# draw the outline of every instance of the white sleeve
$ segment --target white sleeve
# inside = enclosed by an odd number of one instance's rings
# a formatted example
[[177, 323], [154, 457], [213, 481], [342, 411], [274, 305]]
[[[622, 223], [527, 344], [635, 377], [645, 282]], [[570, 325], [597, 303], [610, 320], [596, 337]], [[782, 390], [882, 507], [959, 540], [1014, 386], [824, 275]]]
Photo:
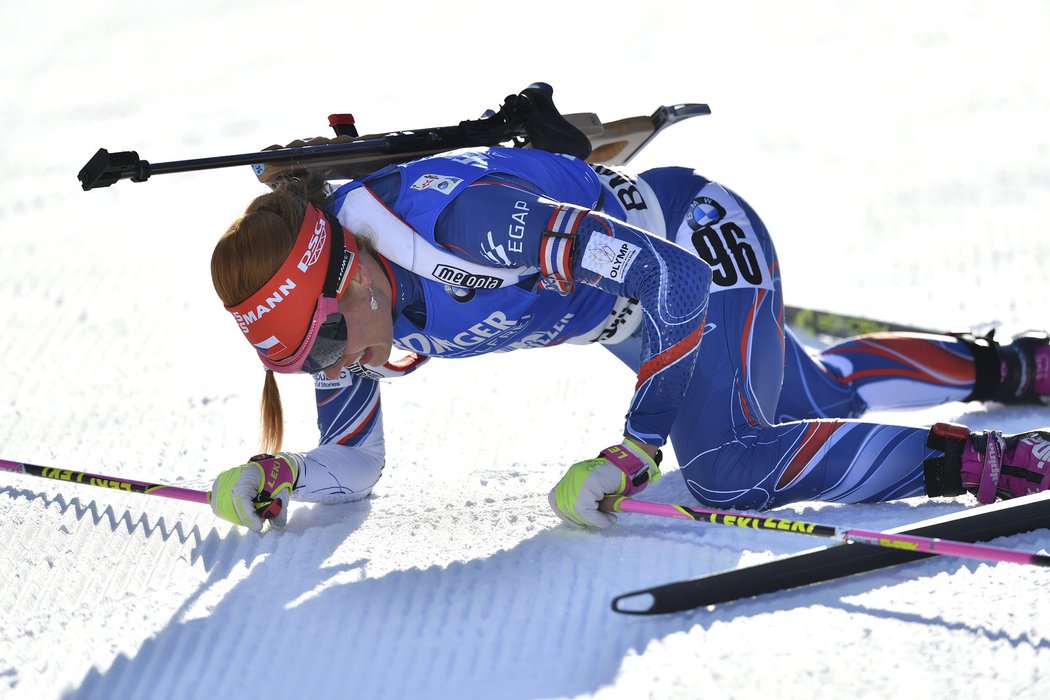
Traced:
[[366, 497], [381, 476], [385, 460], [385, 447], [378, 381], [353, 374], [344, 370], [337, 380], [328, 380], [321, 374], [315, 376], [318, 421], [321, 437], [319, 446], [301, 455], [302, 466], [294, 495], [295, 500], [308, 502], [337, 503], [356, 501]]
[[384, 466], [384, 453], [381, 439], [379, 446], [346, 446], [335, 444], [322, 445], [302, 455], [302, 466], [294, 496], [297, 501], [324, 503], [342, 503], [360, 500], [368, 496], [380, 477]]

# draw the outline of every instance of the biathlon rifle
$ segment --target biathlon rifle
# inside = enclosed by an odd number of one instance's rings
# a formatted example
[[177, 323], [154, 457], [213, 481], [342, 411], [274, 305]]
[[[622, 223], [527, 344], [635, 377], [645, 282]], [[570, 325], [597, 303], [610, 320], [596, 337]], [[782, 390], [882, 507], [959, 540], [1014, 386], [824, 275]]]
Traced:
[[[707, 104], [687, 103], [658, 107], [652, 114], [604, 122], [593, 112], [561, 114], [554, 104], [551, 85], [536, 82], [518, 94], [507, 96], [498, 111], [489, 111], [480, 119], [463, 121], [456, 125], [359, 136], [352, 114], [330, 114], [329, 124], [336, 134], [335, 142], [280, 148], [243, 154], [150, 164], [134, 151], [112, 152], [100, 148], [77, 175], [84, 190], [107, 187], [124, 178], [143, 183], [153, 175], [250, 165], [264, 183], [295, 170], [318, 169], [335, 178], [354, 179], [388, 165], [464, 147], [507, 145], [571, 154], [593, 164], [620, 165], [627, 163], [664, 129], [688, 118], [712, 113]], [[790, 306], [785, 309], [787, 324], [817, 335], [844, 338], [865, 333], [891, 331], [935, 332], [927, 329], [890, 322]]]
[[633, 117], [606, 123], [590, 112], [562, 115], [553, 103], [553, 89], [546, 83], [534, 83], [519, 93], [507, 96], [498, 111], [488, 111], [481, 119], [461, 121], [458, 125], [359, 136], [352, 114], [332, 114], [328, 122], [336, 134], [336, 139], [329, 143], [272, 149], [251, 153], [158, 163], [141, 159], [136, 151], [110, 152], [101, 147], [79, 172], [78, 178], [84, 191], [110, 186], [123, 178], [142, 183], [155, 175], [247, 165], [253, 166], [259, 179], [266, 182], [269, 168], [285, 173], [291, 170], [322, 170], [332, 179], [354, 179], [385, 166], [464, 147], [511, 145], [568, 154], [597, 164], [620, 165], [629, 161], [662, 130], [675, 123], [694, 116], [711, 114], [707, 104], [679, 104], [659, 107], [652, 115]]

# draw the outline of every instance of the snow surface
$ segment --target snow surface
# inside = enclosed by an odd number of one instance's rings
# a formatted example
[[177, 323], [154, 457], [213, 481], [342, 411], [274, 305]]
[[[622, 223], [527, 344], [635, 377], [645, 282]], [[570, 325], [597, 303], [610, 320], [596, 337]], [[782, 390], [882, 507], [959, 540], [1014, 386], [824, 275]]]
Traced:
[[[559, 107], [615, 119], [676, 102], [709, 102], [715, 112], [662, 134], [633, 165], [687, 164], [739, 191], [761, 212], [779, 244], [788, 302], [924, 324], [952, 326], [995, 320], [1013, 329], [1046, 325], [1046, 224], [1050, 217], [1050, 6], [1046, 1], [841, 2], [588, 2], [343, 3], [253, 1], [156, 3], [55, 1], [0, 3], [0, 256], [0, 458], [207, 489], [215, 473], [255, 453], [262, 373], [209, 287], [208, 261], [213, 241], [261, 188], [246, 168], [171, 176], [84, 193], [74, 176], [96, 149], [135, 150], [152, 162], [252, 151], [272, 143], [326, 133], [329, 112], [353, 111], [364, 132], [447, 124], [478, 115], [535, 80], [551, 82]], [[0, 689], [2, 698], [383, 697], [463, 698], [1044, 697], [1050, 670], [1048, 574], [1032, 567], [931, 560], [839, 583], [685, 614], [640, 619], [610, 612], [611, 597], [646, 586], [764, 561], [820, 543], [802, 536], [745, 532], [633, 515], [601, 534], [568, 531], [547, 509], [546, 493], [567, 464], [617, 440], [633, 379], [602, 349], [572, 347], [441, 364], [384, 387], [389, 466], [372, 499], [344, 507], [295, 506], [286, 532], [257, 537], [216, 520], [205, 506], [3, 473], [0, 477]], [[965, 498], [858, 506], [798, 504], [783, 515], [871, 529], [893, 527], [975, 505]], [[945, 419], [1015, 431], [1050, 424], [1050, 410], [957, 405], [875, 417], [914, 425]], [[291, 449], [316, 443], [310, 382], [282, 377]], [[671, 502], [689, 498], [674, 468], [646, 497]], [[1046, 551], [1045, 530], [996, 541], [1010, 548]]]

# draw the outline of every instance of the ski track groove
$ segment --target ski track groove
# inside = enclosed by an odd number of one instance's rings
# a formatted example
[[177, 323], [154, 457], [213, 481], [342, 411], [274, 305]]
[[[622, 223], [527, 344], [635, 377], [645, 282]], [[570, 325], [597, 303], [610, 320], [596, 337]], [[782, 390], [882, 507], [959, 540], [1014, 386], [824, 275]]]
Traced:
[[[0, 494], [21, 504], [15, 540], [32, 555], [27, 563], [11, 558], [10, 567], [32, 585], [17, 591], [32, 612], [7, 622], [50, 653], [7, 661], [11, 670], [0, 677], [19, 697], [33, 697], [53, 679], [74, 677], [67, 698], [198, 697], [198, 678], [253, 677], [269, 650], [264, 639], [289, 640], [280, 650], [282, 665], [311, 672], [310, 689], [321, 696], [342, 696], [352, 687], [361, 697], [454, 696], [466, 688], [510, 698], [554, 697], [600, 691], [596, 678], [610, 684], [652, 644], [672, 644], [667, 633], [710, 620], [691, 636], [692, 643], [726, 644], [724, 624], [765, 610], [760, 602], [671, 620], [626, 620], [609, 614], [608, 599], [616, 593], [726, 569], [828, 544], [820, 539], [624, 515], [616, 529], [600, 534], [574, 532], [558, 526], [543, 497], [484, 471], [472, 472], [448, 501], [405, 493], [417, 485], [392, 469], [375, 497], [349, 506], [294, 506], [287, 531], [259, 536], [216, 521], [207, 508], [95, 489], [50, 495], [50, 487], [26, 476], [28, 490], [4, 489]], [[883, 529], [965, 507], [965, 503], [901, 503], [872, 508], [801, 504], [783, 511], [784, 517]], [[929, 595], [931, 577], [997, 571], [931, 560], [852, 585], [863, 601], [845, 608], [884, 621], [906, 613], [866, 602], [879, 585], [894, 591], [909, 585], [908, 599]], [[1047, 650], [1034, 624], [960, 626], [951, 620], [941, 648], [951, 649], [960, 635], [983, 635], [976, 647], [993, 656], [1028, 644], [1036, 658]], [[268, 692], [286, 696], [300, 690], [294, 672], [268, 679]], [[778, 598], [790, 609], [820, 606], [825, 597], [815, 591]], [[660, 483], [647, 498], [680, 503], [680, 489]], [[73, 632], [98, 636], [99, 646], [80, 656]], [[1019, 590], [1038, 590], [1039, 580], [1029, 571], [1015, 580]], [[831, 671], [810, 662], [800, 672], [818, 675]], [[110, 624], [130, 632], [124, 639], [104, 632]], [[1007, 541], [1019, 547], [1040, 542], [1017, 537]], [[425, 494], [438, 492], [438, 481], [424, 482]], [[47, 605], [66, 617], [47, 620]], [[594, 578], [594, 561], [602, 562], [603, 578]], [[786, 664], [789, 654], [781, 649], [772, 658]]]
[[[386, 620], [413, 619], [419, 621], [417, 632], [424, 638], [440, 638], [443, 630], [448, 633], [443, 646], [391, 676], [373, 690], [382, 694], [426, 691], [426, 685], [404, 680], [410, 678], [433, 678], [434, 674], [454, 672], [457, 677], [475, 679], [483, 685], [493, 683], [491, 672], [483, 672], [479, 678], [475, 667], [513, 668], [515, 657], [515, 635], [506, 636], [497, 621], [505, 614], [526, 615], [536, 607], [534, 580], [513, 582], [508, 599], [500, 570], [490, 572], [479, 581], [473, 579], [465, 563], [453, 563], [446, 567], [432, 567], [419, 571], [396, 572], [384, 577], [381, 587], [376, 580], [363, 580], [360, 595], [340, 596], [344, 604], [334, 606], [341, 627], [349, 631], [351, 646], [357, 646], [351, 631], [357, 626], [382, 631], [366, 641], [369, 653], [355, 654], [348, 659], [344, 673], [352, 676], [369, 671], [371, 657], [392, 658], [403, 641], [404, 630], [382, 623]], [[316, 567], [334, 542], [309, 544], [302, 533], [288, 532], [279, 538], [228, 537], [220, 544], [215, 563], [218, 572], [265, 554], [280, 558], [284, 550], [291, 546], [293, 553], [284, 565], [293, 570], [306, 560]], [[151, 678], [172, 694], [190, 693], [189, 680], [164, 674], [156, 665], [173, 654], [185, 659], [180, 640], [192, 637], [218, 660], [227, 652], [235, 655], [237, 643], [233, 632], [211, 629], [204, 636], [181, 634], [157, 644], [148, 643], [138, 652], [138, 678]], [[147, 690], [132, 684], [120, 670], [126, 659], [121, 657], [105, 677], [121, 679], [115, 685], [103, 683], [97, 672], [90, 673], [77, 697], [96, 697], [112, 691], [122, 696]], [[222, 611], [223, 618], [253, 620], [248, 630], [253, 637], [266, 638], [272, 626], [254, 616], [254, 596], [237, 605], [246, 609]], [[605, 614], [604, 600], [596, 607], [586, 604], [581, 612], [558, 623], [573, 628], [594, 626]], [[210, 657], [201, 659], [194, 649], [189, 660], [204, 673], [218, 671]], [[311, 611], [307, 619], [328, 629], [329, 613]], [[545, 595], [557, 595], [559, 581], [542, 578]], [[420, 587], [418, 577], [430, 577], [440, 568], [433, 585]], [[327, 689], [337, 694], [342, 687], [338, 678], [332, 679]], [[304, 652], [292, 648], [290, 662], [294, 662]], [[316, 607], [316, 601], [307, 601], [300, 607]], [[478, 649], [477, 654], [463, 654], [463, 649]], [[465, 518], [450, 518], [457, 523]], [[571, 641], [564, 650], [571, 651]]]
[[[167, 526], [164, 518], [141, 514], [136, 519], [129, 510], [119, 515], [112, 505], [100, 510], [94, 501], [82, 505], [77, 497], [68, 501], [65, 496], [30, 492], [5, 489], [12, 502], [23, 499], [28, 503], [29, 521], [20, 513], [14, 536], [19, 548], [5, 548], [5, 559], [10, 559], [10, 552], [20, 550], [22, 555], [9, 562], [6, 570], [15, 572], [14, 577], [5, 577], [3, 590], [31, 635], [41, 641], [50, 640], [53, 651], [38, 670], [45, 681], [51, 670], [52, 659], [61, 658], [61, 651], [68, 646], [63, 634], [57, 634], [73, 620], [98, 614], [103, 617], [134, 612], [136, 604], [151, 597], [150, 580], [164, 557], [190, 562], [182, 553], [183, 545], [193, 539], [201, 541], [195, 527], [194, 538], [185, 536], [181, 521], [173, 529]], [[67, 602], [58, 606], [69, 610], [67, 619], [55, 620], [41, 606], [59, 599]], [[13, 667], [8, 682], [13, 690], [19, 686], [21, 674]], [[74, 565], [84, 560], [98, 562], [82, 573]], [[142, 594], [127, 595], [128, 586]], [[18, 586], [12, 597], [10, 589], [12, 585]]]
[[[161, 514], [138, 513], [134, 495], [113, 506], [30, 492], [15, 492], [30, 503], [31, 523], [23, 518], [17, 530], [34, 534], [17, 540], [48, 565], [28, 567], [32, 573], [15, 600], [42, 635], [47, 622], [40, 606], [55, 595], [73, 600], [74, 617], [124, 610], [129, 616], [155, 592], [154, 579], [169, 581], [179, 568], [207, 572], [158, 635], [147, 637], [131, 656], [121, 648], [110, 663], [89, 665], [73, 697], [141, 697], [157, 692], [194, 696], [201, 688], [166, 660], [179, 657], [206, 679], [229, 671], [222, 659], [238, 659], [245, 640], [281, 639], [284, 632], [280, 611], [292, 601], [282, 585], [292, 588], [301, 574], [316, 571], [319, 593], [296, 606], [306, 612], [295, 618], [322, 638], [345, 639], [348, 649], [340, 673], [319, 682], [329, 695], [346, 691], [343, 678], [369, 675], [372, 658], [396, 659], [406, 631], [388, 621], [414, 620], [414, 633], [431, 645], [413, 660], [400, 661], [382, 682], [359, 688], [380, 695], [420, 694], [441, 686], [433, 679], [444, 673], [481, 688], [495, 686], [498, 673], [521, 673], [517, 645], [528, 649], [554, 647], [570, 669], [549, 684], [552, 695], [569, 684], [586, 688], [590, 665], [617, 668], [625, 650], [642, 653], [652, 625], [644, 622], [625, 638], [618, 619], [609, 619], [605, 592], [595, 597], [589, 571], [572, 561], [573, 538], [587, 535], [566, 531], [525, 562], [537, 575], [523, 580], [497, 566], [480, 575], [469, 568], [470, 557], [417, 569], [386, 565], [370, 575], [370, 562], [326, 563], [345, 545], [363, 535], [408, 525], [416, 530], [416, 545], [439, 546], [448, 535], [473, 541], [492, 528], [515, 528], [528, 519], [535, 498], [523, 496], [496, 501], [470, 500], [461, 508], [370, 509], [367, 524], [345, 529], [338, 519], [314, 531], [292, 529], [280, 534], [259, 536], [229, 528], [201, 537], [198, 527], [184, 510]], [[733, 567], [751, 546], [762, 559], [819, 544], [812, 538], [766, 535], [759, 542], [731, 529], [695, 524], [675, 535], [671, 524], [627, 517], [626, 527], [594, 541], [611, 562], [625, 556], [620, 546], [645, 546], [649, 557], [666, 563], [657, 578], [667, 580]], [[259, 568], [233, 586], [251, 589], [243, 595], [223, 597], [219, 619], [241, 621], [235, 625], [214, 627], [197, 618], [184, 623], [180, 618], [210, 588], [249, 565]], [[624, 642], [602, 650], [586, 664], [574, 663], [579, 635], [619, 635]], [[556, 618], [506, 631], [500, 620], [528, 618], [548, 600], [568, 599]], [[72, 553], [101, 563], [85, 581], [64, 570], [53, 571], [52, 559]], [[891, 584], [940, 574], [947, 562], [925, 563], [923, 569], [886, 577]], [[704, 542], [703, 553], [674, 565], [673, 554], [690, 542]], [[312, 665], [312, 651], [306, 645], [286, 651], [290, 665]], [[997, 641], [1022, 645], [1038, 637], [1026, 632]], [[362, 574], [348, 585], [328, 583], [345, 572]], [[1010, 538], [1018, 546], [1038, 546], [1038, 535]], [[354, 628], [377, 631], [367, 641], [354, 638]], [[21, 678], [13, 666], [6, 682], [17, 687]], [[294, 690], [294, 683], [276, 682], [272, 690]], [[544, 564], [551, 563], [558, 576], [543, 576]], [[137, 596], [120, 595], [121, 589], [143, 591]], [[55, 671], [45, 663], [39, 672], [46, 677]], [[842, 518], [832, 509], [823, 520]], [[543, 686], [543, 680], [531, 679], [529, 687]], [[271, 561], [281, 561], [281, 570], [272, 570]], [[211, 515], [203, 508], [197, 515], [205, 520]], [[134, 662], [135, 674], [123, 672]], [[58, 641], [56, 653], [68, 647]]]
[[[627, 630], [608, 614], [608, 592], [633, 588], [627, 581], [596, 583], [587, 567], [572, 560], [577, 537], [585, 537], [613, 567], [637, 549], [645, 549], [647, 561], [663, 561], [658, 575], [631, 574], [649, 584], [731, 567], [747, 554], [763, 559], [820, 544], [812, 538], [767, 535], [757, 541], [731, 529], [688, 524], [674, 537], [668, 523], [628, 518], [621, 528], [599, 536], [560, 530], [540, 549], [524, 549], [523, 560], [506, 570], [497, 548], [474, 550], [447, 563], [414, 568], [410, 561], [424, 561], [462, 539], [471, 542], [493, 528], [521, 528], [536, 498], [469, 501], [467, 507], [439, 509], [421, 506], [409, 512], [370, 505], [366, 522], [353, 522], [358, 512], [336, 509], [310, 515], [332, 520], [315, 528], [260, 536], [224, 526], [202, 538], [197, 523], [183, 510], [138, 515], [135, 501], [106, 506], [27, 492], [18, 494], [32, 506], [17, 529], [33, 536], [18, 540], [42, 561], [73, 553], [102, 563], [85, 581], [46, 566], [30, 566], [31, 577], [22, 589], [31, 612], [22, 626], [48, 639], [41, 604], [51, 596], [75, 596], [73, 618], [133, 613], [154, 591], [154, 576], [167, 581], [181, 569], [199, 574], [187, 597], [163, 627], [130, 649], [114, 648], [111, 661], [87, 665], [72, 698], [143, 697], [158, 693], [179, 697], [197, 696], [201, 689], [167, 660], [178, 657], [201, 678], [220, 677], [243, 663], [245, 638], [265, 652], [265, 640], [285, 637], [285, 611], [302, 576], [319, 591], [292, 608], [299, 638], [314, 636], [347, 644], [340, 654], [339, 672], [314, 682], [313, 689], [332, 696], [347, 692], [346, 678], [370, 678], [374, 659], [395, 659], [388, 675], [357, 685], [363, 696], [392, 696], [446, 691], [441, 676], [477, 689], [500, 688], [513, 699], [504, 679], [518, 674], [531, 692], [546, 688], [550, 695], [588, 686], [594, 667], [618, 669], [626, 652], [641, 653], [661, 623], [644, 621]], [[340, 549], [394, 527], [412, 527], [416, 536], [406, 549], [393, 548], [392, 560], [371, 562], [386, 555], [371, 542], [350, 562], [339, 562]], [[239, 580], [208, 614], [235, 624], [212, 625], [200, 618], [183, 621], [183, 615], [213, 587], [250, 567], [253, 571]], [[517, 649], [553, 649], [566, 664], [548, 679], [525, 677]], [[965, 567], [932, 560], [909, 572], [881, 577], [888, 585], [918, 584], [949, 569], [955, 576]], [[998, 643], [1046, 649], [1034, 628], [1015, 635], [985, 638], [992, 655]], [[578, 635], [619, 637], [619, 643], [600, 648], [585, 662], [578, 657]], [[282, 651], [288, 667], [313, 667], [317, 650], [305, 643]], [[394, 620], [413, 620], [412, 635], [425, 643], [412, 660], [401, 654], [406, 632]], [[566, 600], [554, 617], [540, 613], [534, 623], [505, 630], [500, 621], [534, 618], [550, 600]], [[1017, 547], [1039, 546], [1038, 533], [1007, 539]], [[294, 681], [285, 678], [272, 683], [272, 692], [295, 692]], [[22, 678], [13, 665], [3, 681], [17, 689]], [[488, 557], [496, 564], [475, 571], [472, 557]], [[143, 594], [121, 596], [118, 580]], [[46, 660], [38, 672], [45, 678], [56, 673]], [[683, 544], [705, 543], [682, 558]], [[354, 629], [373, 630], [367, 641], [355, 637]], [[59, 640], [52, 648], [58, 654], [72, 647]], [[211, 514], [201, 508], [196, 518], [210, 522]], [[1030, 571], [1023, 577], [1035, 587], [1037, 580]], [[993, 567], [971, 567], [989, 576]]]
[[[442, 537], [475, 539], [491, 528], [515, 528], [527, 523], [534, 500], [526, 495], [498, 501], [468, 501], [466, 509], [372, 508], [366, 523], [341, 536], [338, 518], [318, 532], [291, 529], [280, 534], [259, 536], [229, 528], [202, 538], [184, 509], [162, 514], [139, 513], [128, 496], [128, 509], [44, 494], [23, 492], [14, 497], [30, 501], [31, 522], [22, 521], [18, 531], [34, 533], [18, 541], [48, 565], [32, 567], [15, 607], [29, 611], [26, 628], [43, 630], [46, 619], [39, 606], [52, 596], [63, 596], [74, 604], [76, 615], [109, 614], [112, 609], [134, 608], [152, 598], [154, 577], [169, 581], [176, 570], [203, 566], [206, 573], [159, 634], [146, 639], [131, 659], [123, 649], [109, 664], [90, 664], [74, 697], [143, 697], [162, 688], [173, 697], [193, 697], [200, 689], [165, 660], [183, 658], [205, 678], [223, 672], [223, 660], [244, 657], [244, 639], [280, 639], [283, 633], [280, 610], [292, 601], [281, 584], [292, 584], [301, 573], [315, 571], [321, 599], [336, 590], [337, 602], [309, 598], [299, 603], [302, 638], [332, 636], [333, 622], [345, 632], [346, 656], [340, 675], [323, 681], [324, 690], [334, 695], [346, 691], [341, 678], [367, 675], [373, 658], [397, 659], [405, 631], [387, 621], [412, 620], [415, 634], [427, 641], [426, 655], [396, 664], [381, 685], [360, 687], [381, 694], [418, 694], [442, 685], [434, 679], [444, 673], [484, 688], [499, 669], [514, 674], [521, 661], [504, 635], [520, 635], [525, 649], [555, 648], [563, 658], [573, 658], [576, 635], [613, 635], [621, 622], [609, 616], [606, 592], [594, 596], [592, 574], [572, 561], [553, 567], [559, 576], [542, 576], [544, 559], [572, 558], [573, 537], [593, 536], [564, 530], [540, 555], [531, 551], [526, 562], [538, 575], [507, 583], [500, 566], [479, 576], [468, 569], [469, 559], [403, 570], [386, 564], [370, 575], [370, 563], [324, 564], [364, 527], [372, 533], [398, 527], [415, 527], [422, 547], [442, 544]], [[687, 525], [675, 535], [671, 524], [626, 516], [619, 529], [596, 538], [592, 546], [605, 550], [611, 561], [625, 556], [620, 547], [641, 545], [645, 555], [634, 560], [637, 570], [659, 571], [660, 581], [734, 567], [743, 554], [713, 526]], [[183, 622], [179, 617], [211, 587], [252, 564], [260, 568], [234, 586], [248, 588], [247, 594], [224, 598], [221, 619], [241, 620], [234, 629], [196, 619]], [[817, 544], [813, 538], [766, 535], [755, 541], [755, 555], [763, 558]], [[500, 619], [525, 619], [558, 598], [568, 601], [557, 617], [511, 631], [501, 629]], [[100, 562], [85, 581], [50, 563], [72, 554]], [[960, 567], [931, 560], [906, 576], [887, 575], [889, 582], [927, 578]], [[625, 646], [613, 645], [590, 660], [593, 665], [615, 669], [622, 659]], [[628, 638], [626, 650], [642, 654], [652, 626], [644, 622]], [[674, 553], [691, 542], [706, 544], [701, 555], [675, 563]], [[349, 585], [322, 588], [343, 571], [360, 570], [363, 574]], [[310, 650], [288, 650], [290, 663], [311, 664]], [[1016, 547], [1038, 546], [1038, 535], [1008, 538]], [[571, 672], [573, 682], [585, 687], [591, 672], [585, 667]], [[353, 634], [358, 627], [380, 632], [363, 641]], [[1001, 640], [1015, 645], [1034, 639], [1025, 635]], [[141, 595], [121, 596], [118, 581]], [[267, 570], [269, 560], [281, 560], [281, 571]], [[18, 684], [20, 677], [14, 666], [6, 682]], [[564, 674], [549, 690], [554, 695], [565, 682]], [[272, 689], [294, 691], [294, 685], [278, 683]], [[45, 661], [41, 675], [54, 674]], [[823, 519], [838, 519], [834, 508]], [[165, 634], [173, 627], [193, 630]], [[133, 660], [135, 673], [123, 673]], [[195, 515], [210, 519], [206, 508]]]

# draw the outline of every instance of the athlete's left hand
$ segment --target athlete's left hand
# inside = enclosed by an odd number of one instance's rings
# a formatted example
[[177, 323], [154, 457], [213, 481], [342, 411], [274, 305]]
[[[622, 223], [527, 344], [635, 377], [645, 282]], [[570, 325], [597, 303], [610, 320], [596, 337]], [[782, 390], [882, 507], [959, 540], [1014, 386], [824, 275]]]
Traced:
[[652, 458], [636, 441], [626, 438], [622, 444], [607, 448], [596, 458], [573, 464], [549, 494], [548, 500], [555, 513], [567, 523], [579, 527], [609, 528], [617, 521], [615, 515], [598, 510], [598, 504], [607, 495], [635, 495], [662, 476], [659, 467], [660, 453]]

